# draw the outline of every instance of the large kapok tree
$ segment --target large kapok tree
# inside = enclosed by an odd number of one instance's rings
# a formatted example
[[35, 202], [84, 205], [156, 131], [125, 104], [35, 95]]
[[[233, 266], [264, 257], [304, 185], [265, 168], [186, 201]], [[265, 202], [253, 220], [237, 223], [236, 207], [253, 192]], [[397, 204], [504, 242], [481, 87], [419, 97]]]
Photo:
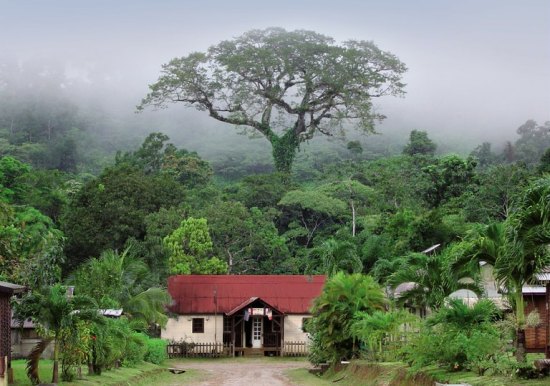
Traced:
[[148, 106], [162, 108], [173, 102], [180, 102], [206, 112], [216, 120], [242, 127], [245, 133], [261, 134], [271, 143], [273, 156], [277, 171], [289, 173], [299, 144], [319, 133], [331, 136], [343, 134], [345, 128], [355, 125], [359, 130], [367, 133], [374, 132], [374, 124], [386, 117], [374, 110], [373, 98], [389, 95], [400, 96], [404, 94], [401, 78], [407, 68], [394, 54], [380, 50], [373, 42], [350, 40], [338, 45], [332, 38], [311, 31], [299, 30], [289, 32], [281, 28], [269, 28], [264, 30], [253, 30], [231, 40], [223, 41], [204, 52], [196, 52], [184, 57], [172, 59], [168, 64], [163, 65], [161, 75], [156, 83], [150, 85], [150, 91], [138, 107], [139, 111]]

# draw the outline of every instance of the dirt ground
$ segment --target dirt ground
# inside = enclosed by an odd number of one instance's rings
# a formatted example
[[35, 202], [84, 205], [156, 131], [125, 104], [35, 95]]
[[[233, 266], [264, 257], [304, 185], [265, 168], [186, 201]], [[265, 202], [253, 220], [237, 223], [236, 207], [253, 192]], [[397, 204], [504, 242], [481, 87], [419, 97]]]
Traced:
[[260, 386], [264, 385], [275, 386], [292, 386], [296, 385], [287, 378], [284, 373], [287, 369], [302, 368], [308, 368], [312, 366], [306, 361], [287, 361], [279, 359], [270, 360], [268, 359], [250, 359], [231, 362], [207, 361], [195, 362], [189, 361], [179, 364], [174, 364], [174, 367], [186, 369], [195, 369], [208, 374], [206, 380], [194, 382], [185, 382], [186, 385], [218, 386], [222, 385], [227, 386], [236, 386], [249, 385]]

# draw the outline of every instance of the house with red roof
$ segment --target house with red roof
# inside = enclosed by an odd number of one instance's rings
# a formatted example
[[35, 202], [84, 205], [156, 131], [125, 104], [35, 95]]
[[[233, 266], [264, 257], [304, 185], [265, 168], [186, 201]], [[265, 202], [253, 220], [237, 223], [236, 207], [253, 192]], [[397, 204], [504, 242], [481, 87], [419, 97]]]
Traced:
[[310, 311], [314, 299], [320, 295], [326, 279], [324, 275], [303, 276], [299, 275], [178, 275], [168, 278], [168, 290], [173, 300], [170, 310], [173, 314], [161, 334], [163, 338], [174, 341], [201, 344], [211, 343], [222, 344], [233, 355], [248, 355], [254, 353], [266, 355], [284, 355], [290, 348], [302, 343], [306, 345], [309, 338], [303, 326], [311, 316]]

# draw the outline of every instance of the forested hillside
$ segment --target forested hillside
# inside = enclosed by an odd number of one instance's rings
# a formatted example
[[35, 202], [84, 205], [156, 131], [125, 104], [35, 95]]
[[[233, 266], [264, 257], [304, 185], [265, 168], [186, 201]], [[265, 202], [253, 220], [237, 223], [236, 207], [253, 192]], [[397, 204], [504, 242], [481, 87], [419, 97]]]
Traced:
[[[206, 156], [172, 142], [167, 133], [145, 130], [151, 116], [142, 115], [124, 120], [112, 111], [90, 108], [59, 80], [38, 89], [52, 75], [41, 73], [34, 84], [30, 72], [19, 82], [4, 79], [0, 92], [0, 280], [26, 285], [33, 290], [15, 304], [16, 314], [47, 327], [43, 336], [56, 341], [55, 361], [62, 360], [62, 376], [66, 381], [75, 377], [75, 367], [87, 360], [94, 374], [118, 361], [130, 366], [144, 359], [158, 363], [166, 356], [165, 341], [147, 338], [166, 323], [167, 277], [174, 274], [327, 274], [331, 279], [314, 307], [311, 331], [314, 337], [309, 360], [315, 362], [360, 356], [355, 338], [367, 343], [362, 353], [375, 360], [395, 360], [400, 350], [382, 351], [382, 339], [411, 317], [400, 310], [378, 311], [386, 303], [381, 288], [410, 285], [395, 302], [438, 312], [426, 322], [430, 327], [400, 353], [418, 366], [434, 363], [457, 363], [482, 373], [486, 367], [498, 369], [508, 357], [504, 353], [488, 365], [484, 361], [506, 346], [509, 337], [490, 322], [499, 311], [483, 302], [470, 312], [462, 303], [443, 307], [451, 292], [468, 288], [479, 294], [480, 260], [492, 263], [512, 302], [516, 332], [526, 327], [521, 289], [546, 262], [547, 224], [550, 159], [550, 122], [541, 124], [529, 119], [517, 128], [517, 138], [503, 138], [495, 143], [471, 143], [466, 152], [463, 143], [435, 141], [424, 129], [402, 128], [402, 133], [359, 135], [337, 139], [316, 134], [294, 147], [289, 169], [277, 173], [268, 140], [230, 136], [200, 120], [191, 123], [194, 130], [179, 133], [179, 143], [204, 146]], [[444, 335], [436, 328], [447, 313], [482, 315], [473, 337], [461, 330]], [[97, 309], [123, 309], [123, 319], [98, 318]], [[438, 340], [456, 342], [443, 358]], [[525, 357], [518, 356], [519, 363], [502, 365], [504, 375], [514, 371]], [[67, 297], [64, 283], [76, 289], [76, 297]], [[466, 358], [462, 344], [476, 349]], [[141, 122], [134, 131], [128, 129], [128, 122]], [[478, 347], [475, 339], [487, 339], [488, 343]]]
[[[2, 343], [10, 342], [8, 323], [12, 324], [12, 357], [6, 343], [0, 350], [9, 380], [12, 376], [11, 359], [28, 354], [27, 374], [31, 384], [41, 384], [39, 366], [51, 366], [39, 358], [51, 350], [52, 384], [81, 378], [84, 366], [92, 376], [117, 367], [143, 367], [143, 361], [161, 364], [169, 353], [181, 355], [306, 355], [314, 365], [360, 359], [375, 362], [401, 362], [412, 374], [430, 367], [452, 372], [470, 371], [483, 378], [479, 384], [515, 383], [517, 377], [543, 375], [532, 366], [535, 351], [549, 350], [550, 331], [543, 293], [550, 271], [550, 67], [548, 1], [488, 1], [482, 2], [395, 1], [279, 2], [71, 1], [44, 2], [23, 0], [3, 3], [0, 60], [0, 279], [5, 307]], [[191, 275], [229, 275], [238, 281], [263, 275], [298, 275], [291, 279], [324, 284], [301, 301], [301, 308], [285, 310], [259, 294], [249, 293], [226, 310], [218, 309], [218, 296], [231, 290], [211, 289], [214, 314], [178, 315], [178, 297], [171, 283], [189, 280]], [[40, 337], [30, 354], [24, 337]], [[197, 276], [198, 280], [232, 280], [225, 276]], [[180, 372], [176, 359], [168, 365]], [[191, 377], [194, 369], [181, 365]]]
[[[270, 158], [239, 160], [229, 171], [203, 159], [199, 154], [174, 146], [164, 133], [151, 133], [138, 148], [127, 151], [120, 150], [111, 158], [108, 150], [98, 145], [98, 159], [88, 153], [97, 142], [92, 130], [70, 138], [77, 120], [56, 123], [54, 134], [48, 135], [51, 114], [41, 114], [33, 111], [32, 124], [25, 121], [23, 111], [2, 120], [2, 155], [0, 175], [2, 188], [2, 278], [24, 284], [45, 284], [55, 282], [68, 275], [89, 259], [109, 250], [127, 253], [129, 257], [146, 263], [150, 271], [149, 284], [164, 285], [167, 274], [181, 272], [275, 273], [325, 273], [340, 266], [350, 272], [371, 272], [381, 281], [386, 280], [406, 256], [440, 243], [441, 254], [483, 225], [504, 220], [514, 208], [514, 201], [531, 179], [538, 177], [549, 170], [550, 126], [528, 121], [518, 128], [519, 139], [507, 142], [502, 152], [493, 152], [490, 142], [473, 147], [470, 155], [440, 154], [435, 143], [422, 130], [412, 130], [405, 146], [390, 153], [369, 146], [369, 137], [347, 142], [346, 146], [315, 143], [305, 154], [299, 154], [292, 177], [273, 173]], [[87, 166], [86, 158], [91, 156], [90, 165], [106, 165], [94, 174]], [[176, 246], [170, 237], [176, 234], [184, 243]], [[202, 240], [199, 246], [190, 241], [198, 237]]]

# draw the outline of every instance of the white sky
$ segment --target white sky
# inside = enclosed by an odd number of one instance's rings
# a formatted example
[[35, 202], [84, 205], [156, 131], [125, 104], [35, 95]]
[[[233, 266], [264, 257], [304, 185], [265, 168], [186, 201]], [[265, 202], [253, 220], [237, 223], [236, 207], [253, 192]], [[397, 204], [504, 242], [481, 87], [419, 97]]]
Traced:
[[116, 82], [136, 100], [131, 109], [147, 91], [147, 83], [155, 82], [161, 65], [173, 57], [185, 55], [192, 51], [203, 51], [213, 44], [239, 35], [251, 29], [277, 26], [289, 29], [309, 29], [342, 40], [351, 39], [372, 40], [382, 49], [396, 54], [410, 69], [405, 77], [407, 94], [404, 99], [386, 98], [377, 101], [378, 108], [389, 117], [380, 128], [423, 129], [434, 135], [474, 135], [484, 139], [489, 133], [510, 136], [519, 125], [531, 118], [541, 123], [550, 119], [550, 0], [397, 0], [393, 1], [347, 0], [334, 1], [318, 0], [241, 1], [97, 0], [0, 0], [0, 58], [13, 57], [28, 61], [55, 60], [70, 66], [75, 75], [85, 77], [88, 70], [105, 73], [107, 82]]

